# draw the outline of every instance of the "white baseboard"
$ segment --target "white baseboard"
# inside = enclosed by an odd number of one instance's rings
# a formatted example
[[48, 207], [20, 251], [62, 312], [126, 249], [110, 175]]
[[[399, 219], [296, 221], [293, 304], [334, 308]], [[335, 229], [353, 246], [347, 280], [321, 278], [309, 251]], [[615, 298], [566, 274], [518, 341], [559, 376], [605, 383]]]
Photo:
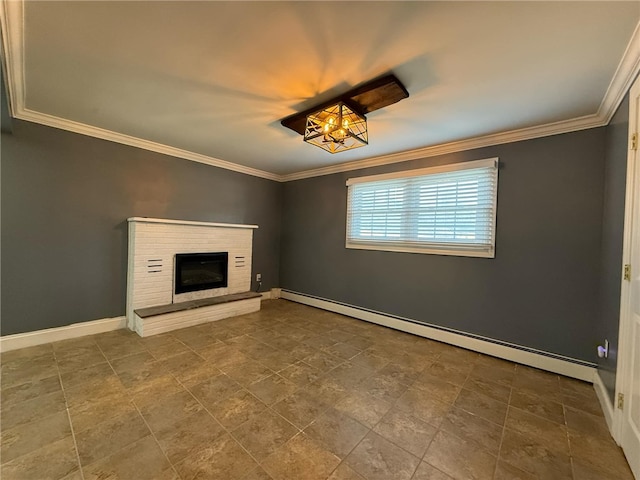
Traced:
[[614, 440], [618, 441], [614, 425], [614, 406], [610, 399], [606, 388], [599, 374], [596, 372], [594, 376], [594, 388], [605, 417], [606, 422], [610, 432]]
[[37, 345], [69, 339], [121, 329], [126, 327], [126, 316], [117, 317], [78, 323], [66, 326], [41, 330], [30, 332], [4, 336], [0, 337], [0, 352], [4, 352]]
[[500, 358], [522, 364], [570, 377], [593, 383], [596, 372], [595, 365], [559, 355], [537, 350], [484, 337], [474, 336], [465, 333], [419, 323], [409, 319], [403, 319], [345, 304], [337, 303], [333, 301], [285, 290], [281, 290], [281, 298], [323, 309], [420, 336]]

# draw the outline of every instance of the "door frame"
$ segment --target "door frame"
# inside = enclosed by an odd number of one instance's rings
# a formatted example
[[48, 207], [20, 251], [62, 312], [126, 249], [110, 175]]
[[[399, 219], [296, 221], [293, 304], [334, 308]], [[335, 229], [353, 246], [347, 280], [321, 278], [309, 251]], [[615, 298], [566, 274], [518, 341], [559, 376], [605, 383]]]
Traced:
[[[637, 77], [629, 91], [629, 118], [625, 204], [623, 244], [621, 272], [624, 272], [624, 264], [631, 264], [632, 241], [635, 237], [640, 236], [640, 184], [640, 160], [639, 150], [631, 150], [631, 134], [639, 132], [638, 118], [640, 110], [638, 99], [640, 92], [640, 76]], [[621, 442], [623, 424], [624, 420], [624, 411], [617, 407], [619, 393], [630, 395], [631, 369], [633, 346], [631, 332], [632, 325], [631, 282], [621, 278], [621, 290], [618, 359], [616, 371], [616, 384], [614, 400], [614, 414], [612, 434], [617, 443]], [[634, 223], [634, 213], [636, 218]]]

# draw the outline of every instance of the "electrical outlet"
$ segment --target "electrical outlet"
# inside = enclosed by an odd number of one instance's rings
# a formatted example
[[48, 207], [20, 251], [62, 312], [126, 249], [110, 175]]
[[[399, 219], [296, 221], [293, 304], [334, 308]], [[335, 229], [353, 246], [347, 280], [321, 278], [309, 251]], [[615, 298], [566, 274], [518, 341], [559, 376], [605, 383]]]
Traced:
[[256, 276], [256, 281], [259, 281], [257, 282], [261, 281], [262, 275], [261, 277], [261, 273], [257, 273]]

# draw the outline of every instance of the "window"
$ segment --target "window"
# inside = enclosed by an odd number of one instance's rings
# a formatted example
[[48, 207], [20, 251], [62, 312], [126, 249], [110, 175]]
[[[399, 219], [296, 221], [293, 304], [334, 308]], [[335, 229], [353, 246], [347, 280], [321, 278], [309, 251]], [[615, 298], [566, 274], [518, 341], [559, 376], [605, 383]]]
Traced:
[[495, 231], [498, 159], [494, 158], [417, 170], [349, 179], [347, 183], [348, 189], [347, 230], [346, 247], [351, 248], [494, 258], [495, 254]]

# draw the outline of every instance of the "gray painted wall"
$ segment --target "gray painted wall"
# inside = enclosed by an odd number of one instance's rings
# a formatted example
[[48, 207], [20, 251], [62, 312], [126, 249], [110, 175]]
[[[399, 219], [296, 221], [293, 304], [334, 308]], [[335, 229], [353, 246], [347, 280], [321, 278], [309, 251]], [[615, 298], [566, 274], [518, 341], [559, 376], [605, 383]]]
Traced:
[[614, 401], [617, 361], [622, 267], [622, 256], [624, 229], [624, 218], [629, 120], [629, 94], [627, 94], [610, 123], [606, 128], [606, 141], [604, 183], [604, 203], [602, 237], [601, 292], [601, 314], [598, 326], [598, 341], [603, 343], [605, 338], [610, 341], [610, 353], [608, 359], [598, 359], [598, 370], [600, 375], [612, 401]]
[[[492, 147], [403, 163], [285, 183], [280, 277], [283, 288], [534, 348], [595, 363], [596, 329], [599, 313], [599, 280], [603, 209], [603, 183], [605, 127]], [[500, 157], [497, 224], [496, 259], [486, 259], [345, 249], [346, 178], [485, 158]]]
[[279, 257], [282, 187], [279, 183], [35, 124], [13, 120], [13, 134], [2, 134], [1, 215], [2, 335], [13, 334], [125, 314], [127, 246], [127, 217], [141, 216], [219, 222], [256, 224], [260, 227], [254, 234], [253, 270], [263, 274], [263, 289], [279, 286]]

